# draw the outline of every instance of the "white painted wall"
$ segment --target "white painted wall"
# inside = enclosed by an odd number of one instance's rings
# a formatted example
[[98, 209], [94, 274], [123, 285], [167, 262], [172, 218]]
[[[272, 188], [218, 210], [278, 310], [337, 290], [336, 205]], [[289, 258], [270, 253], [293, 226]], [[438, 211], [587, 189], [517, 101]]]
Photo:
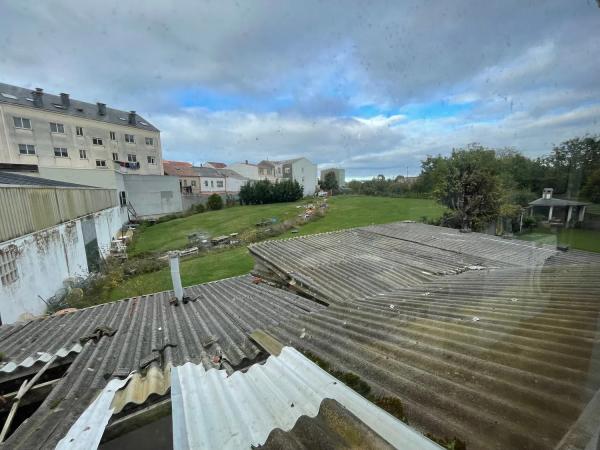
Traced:
[[259, 180], [258, 166], [252, 164], [238, 163], [227, 165], [227, 169], [233, 170], [243, 176], [252, 180]]
[[[87, 277], [88, 271], [82, 227], [80, 218], [45, 230], [0, 243], [0, 252], [5, 255], [12, 254], [16, 265], [18, 279], [7, 286], [0, 285], [0, 314], [3, 324], [11, 323], [31, 316], [45, 313], [46, 305], [39, 297], [48, 299], [63, 287], [63, 282], [70, 277]], [[93, 217], [100, 251], [103, 256], [107, 255], [112, 238], [127, 218], [121, 207], [114, 207], [95, 213]]]
[[136, 212], [139, 217], [155, 217], [167, 214], [178, 213], [183, 210], [182, 197], [180, 190], [179, 178], [174, 176], [146, 175], [123, 175], [124, 185], [128, 200], [133, 206]]
[[127, 210], [125, 207], [117, 207], [113, 208], [107, 209], [94, 214], [94, 220], [99, 251], [104, 258], [109, 254], [112, 240], [116, 236], [123, 224], [127, 223], [128, 219]]
[[292, 163], [292, 175], [294, 179], [303, 186], [304, 196], [309, 196], [314, 195], [317, 184], [317, 166], [305, 158], [302, 158]]

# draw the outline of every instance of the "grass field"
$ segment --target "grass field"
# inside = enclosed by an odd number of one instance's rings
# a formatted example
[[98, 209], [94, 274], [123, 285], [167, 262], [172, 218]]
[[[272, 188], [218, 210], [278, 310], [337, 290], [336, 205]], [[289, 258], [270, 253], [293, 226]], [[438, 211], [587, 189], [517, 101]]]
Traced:
[[[299, 213], [296, 205], [300, 203], [235, 207], [219, 211], [208, 212], [151, 226], [141, 231], [130, 254], [134, 255], [144, 252], [155, 252], [184, 247], [187, 242], [187, 234], [202, 229], [214, 235], [241, 231], [250, 227], [263, 218], [276, 217], [282, 220]], [[357, 196], [339, 196], [329, 199], [330, 208], [326, 216], [303, 226], [298, 234], [305, 235], [366, 225], [387, 223], [400, 220], [418, 220], [423, 217], [434, 218], [439, 217], [445, 210], [433, 201], [425, 199], [393, 198]], [[223, 250], [184, 260], [181, 264], [182, 284], [186, 286], [248, 273], [254, 265], [246, 247]], [[111, 291], [109, 300], [118, 299], [171, 289], [170, 273], [167, 268], [156, 272], [132, 277]], [[282, 236], [294, 236], [290, 233]]]
[[534, 231], [517, 236], [519, 239], [538, 242], [545, 244], [556, 245], [569, 245], [571, 248], [595, 252], [600, 252], [600, 231], [593, 230], [573, 229], [561, 230], [557, 233], [547, 229], [539, 228]]

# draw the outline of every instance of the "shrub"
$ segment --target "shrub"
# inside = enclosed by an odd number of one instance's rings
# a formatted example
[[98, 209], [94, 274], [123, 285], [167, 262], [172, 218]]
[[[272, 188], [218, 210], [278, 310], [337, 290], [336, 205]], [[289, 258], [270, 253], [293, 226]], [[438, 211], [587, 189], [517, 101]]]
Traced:
[[207, 209], [210, 210], [219, 210], [223, 208], [223, 201], [220, 195], [216, 194], [212, 194], [208, 199], [207, 204]]
[[194, 213], [201, 213], [205, 212], [206, 209], [204, 205], [200, 203], [193, 206], [192, 207]]
[[290, 202], [298, 200], [303, 197], [303, 188], [296, 180], [285, 180], [280, 182], [272, 183], [268, 180], [259, 180], [261, 181], [250, 182], [243, 186], [240, 191], [240, 203], [246, 205], [263, 204], [283, 202]]

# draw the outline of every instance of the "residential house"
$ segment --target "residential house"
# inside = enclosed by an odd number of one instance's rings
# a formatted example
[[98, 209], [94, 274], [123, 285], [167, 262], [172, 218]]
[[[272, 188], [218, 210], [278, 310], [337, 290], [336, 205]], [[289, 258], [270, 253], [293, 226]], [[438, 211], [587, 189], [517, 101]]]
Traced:
[[233, 170], [242, 176], [250, 180], [257, 180], [261, 179], [259, 176], [259, 169], [258, 165], [249, 163], [247, 159], [244, 163], [236, 163], [228, 165], [227, 168]]
[[225, 193], [230, 194], [239, 194], [241, 187], [250, 181], [250, 179], [229, 168], [224, 169], [219, 169], [218, 172], [225, 177]]
[[258, 164], [259, 172], [259, 177], [268, 179], [272, 181], [291, 179], [296, 181], [303, 186], [304, 196], [314, 195], [317, 188], [317, 166], [306, 158], [302, 157], [293, 159], [277, 161], [269, 161], [263, 160]]
[[199, 177], [200, 187], [200, 194], [225, 193], [225, 176], [215, 169], [211, 167], [200, 166], [202, 167], [193, 167], [194, 173]]
[[182, 194], [201, 194], [201, 187], [200, 185], [201, 181], [199, 175], [195, 172], [192, 164], [187, 162], [164, 160], [163, 165], [165, 175], [176, 176], [179, 180], [180, 190]]

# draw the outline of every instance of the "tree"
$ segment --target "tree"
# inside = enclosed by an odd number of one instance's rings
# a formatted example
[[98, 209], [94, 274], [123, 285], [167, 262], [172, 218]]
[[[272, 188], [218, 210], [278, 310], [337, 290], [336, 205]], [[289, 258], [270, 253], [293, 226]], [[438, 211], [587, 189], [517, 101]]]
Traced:
[[264, 204], [282, 202], [290, 202], [295, 201], [303, 197], [303, 187], [295, 180], [284, 180], [280, 182], [272, 183], [268, 180], [261, 180], [247, 183], [240, 190], [239, 196], [241, 204], [249, 205], [258, 204]]
[[339, 188], [338, 181], [336, 175], [333, 171], [331, 171], [326, 173], [323, 181], [321, 184], [321, 188], [327, 191], [331, 191], [336, 192]]
[[434, 189], [434, 196], [444, 205], [452, 210], [454, 224], [459, 224], [463, 228], [479, 230], [489, 223], [497, 218], [500, 212], [501, 200], [500, 186], [494, 149], [490, 150], [478, 145], [473, 145], [463, 149], [453, 150], [451, 157], [447, 159], [445, 170], [439, 175], [437, 183]]
[[595, 203], [600, 203], [600, 169], [596, 169], [588, 178], [582, 190], [582, 197], [591, 201]]
[[223, 208], [223, 201], [220, 195], [219, 195], [215, 193], [208, 197], [207, 204], [207, 209], [210, 210], [219, 210]]

